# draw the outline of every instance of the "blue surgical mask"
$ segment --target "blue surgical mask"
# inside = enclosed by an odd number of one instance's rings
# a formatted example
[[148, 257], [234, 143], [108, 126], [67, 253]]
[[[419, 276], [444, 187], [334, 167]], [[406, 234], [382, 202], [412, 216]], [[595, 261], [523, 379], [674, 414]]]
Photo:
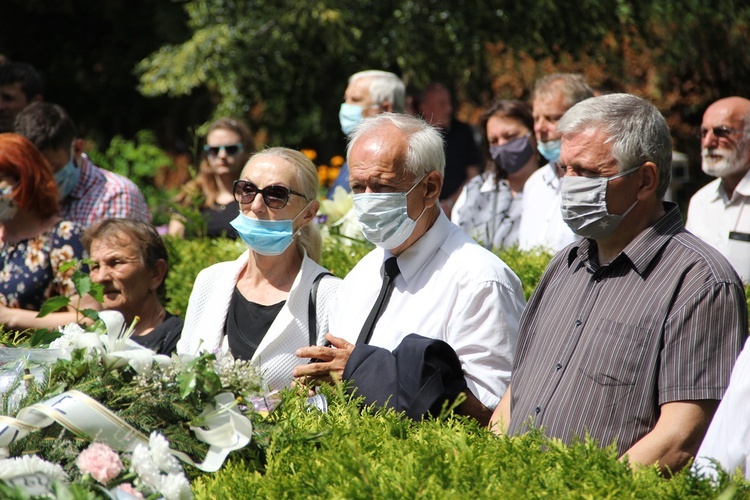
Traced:
[[353, 201], [355, 213], [365, 237], [376, 246], [389, 250], [396, 248], [403, 244], [412, 234], [417, 222], [426, 211], [426, 206], [416, 220], [412, 220], [407, 214], [407, 196], [422, 180], [421, 178], [409, 191], [392, 193], [362, 193], [353, 195]]
[[362, 113], [363, 109], [360, 105], [352, 104], [342, 103], [340, 108], [339, 117], [342, 131], [345, 135], [349, 135], [363, 119]]
[[280, 255], [292, 244], [295, 234], [293, 227], [293, 222], [303, 213], [309, 204], [294, 219], [290, 220], [261, 220], [248, 217], [240, 211], [239, 215], [233, 220], [230, 223], [237, 232], [240, 237], [253, 251], [261, 255], [268, 256]]
[[69, 196], [74, 190], [78, 184], [81, 174], [81, 169], [75, 163], [72, 154], [70, 161], [61, 169], [54, 174], [55, 180], [57, 184], [59, 193], [59, 199], [63, 200]]
[[559, 159], [561, 147], [561, 140], [560, 139], [551, 141], [543, 142], [538, 142], [537, 147], [538, 151], [547, 159], [549, 163], [557, 163]]
[[526, 134], [501, 145], [494, 145], [489, 148], [490, 154], [496, 166], [509, 174], [513, 174], [523, 168], [533, 155], [533, 149], [530, 142], [530, 134]]

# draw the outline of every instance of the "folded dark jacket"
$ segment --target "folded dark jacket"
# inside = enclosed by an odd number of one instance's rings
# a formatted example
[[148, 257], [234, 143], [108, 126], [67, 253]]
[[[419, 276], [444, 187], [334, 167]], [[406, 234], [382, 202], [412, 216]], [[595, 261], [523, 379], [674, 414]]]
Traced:
[[427, 338], [417, 334], [407, 335], [393, 352], [386, 349], [365, 344], [358, 344], [353, 351], [347, 363], [343, 376], [344, 380], [351, 381], [350, 388], [356, 390], [356, 394], [364, 397], [366, 404], [392, 408], [417, 421], [427, 415], [438, 416], [445, 401], [452, 401], [467, 388], [466, 383], [459, 359], [452, 347], [444, 341]]

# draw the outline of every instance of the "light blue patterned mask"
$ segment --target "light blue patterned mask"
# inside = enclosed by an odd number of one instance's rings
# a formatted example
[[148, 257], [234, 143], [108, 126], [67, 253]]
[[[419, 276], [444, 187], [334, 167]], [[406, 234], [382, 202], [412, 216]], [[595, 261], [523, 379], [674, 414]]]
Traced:
[[72, 155], [70, 161], [61, 169], [54, 174], [55, 180], [57, 184], [59, 193], [59, 199], [63, 200], [69, 196], [75, 189], [80, 179], [82, 169], [76, 165]]

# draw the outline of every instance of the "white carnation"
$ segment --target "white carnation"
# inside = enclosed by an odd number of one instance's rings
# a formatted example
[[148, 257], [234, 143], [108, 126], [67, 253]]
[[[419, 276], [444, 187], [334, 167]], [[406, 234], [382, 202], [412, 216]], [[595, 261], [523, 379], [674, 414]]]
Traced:
[[50, 343], [50, 348], [55, 349], [76, 348], [78, 344], [78, 338], [85, 332], [79, 324], [75, 323], [71, 323], [59, 328], [63, 335], [59, 338]]
[[0, 480], [5, 481], [15, 477], [37, 473], [42, 474], [55, 481], [68, 482], [68, 477], [60, 465], [49, 462], [35, 455], [24, 455], [20, 457], [5, 459], [0, 459]]
[[152, 432], [150, 436], [149, 443], [151, 458], [153, 462], [161, 471], [169, 473], [182, 473], [182, 468], [177, 459], [170, 453], [169, 444], [166, 438], [157, 432]]
[[137, 475], [147, 488], [157, 492], [161, 482], [161, 475], [159, 470], [152, 460], [148, 446], [142, 444], [138, 444], [133, 451], [130, 469]]
[[183, 472], [178, 473], [170, 473], [162, 477], [160, 488], [158, 490], [161, 495], [167, 500], [189, 500], [193, 498], [189, 483]]

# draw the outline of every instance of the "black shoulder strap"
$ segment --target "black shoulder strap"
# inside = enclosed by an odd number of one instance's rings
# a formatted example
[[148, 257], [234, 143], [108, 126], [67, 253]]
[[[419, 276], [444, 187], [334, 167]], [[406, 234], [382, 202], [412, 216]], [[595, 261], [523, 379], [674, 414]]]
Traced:
[[325, 271], [317, 275], [312, 284], [308, 305], [308, 319], [309, 341], [309, 345], [317, 345], [317, 292], [320, 281], [323, 277], [328, 275], [333, 276], [330, 272]]

